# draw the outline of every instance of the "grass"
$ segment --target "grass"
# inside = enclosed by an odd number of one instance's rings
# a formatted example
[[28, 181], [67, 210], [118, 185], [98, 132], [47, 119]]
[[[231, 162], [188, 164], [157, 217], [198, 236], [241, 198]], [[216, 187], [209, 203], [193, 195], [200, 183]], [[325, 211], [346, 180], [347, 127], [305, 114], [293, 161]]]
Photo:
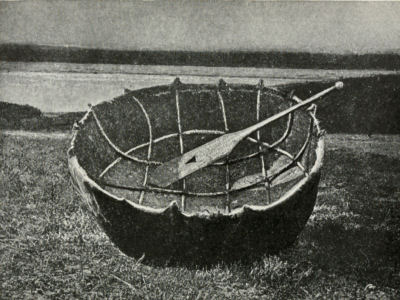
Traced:
[[[183, 267], [152, 267], [124, 255], [115, 248], [86, 211], [85, 205], [75, 193], [70, 183], [67, 169], [66, 152], [69, 142], [67, 138], [49, 138], [41, 135], [33, 138], [6, 135], [0, 135], [0, 285], [0, 298], [33, 299], [97, 298], [184, 299], [242, 299], [263, 298], [268, 299], [317, 298], [352, 298], [387, 299], [400, 297], [400, 192], [398, 184], [400, 180], [400, 158], [362, 151], [355, 147], [328, 147], [318, 199], [313, 215], [295, 245], [277, 255], [266, 257], [249, 265], [238, 263], [230, 265], [221, 264], [207, 269], [190, 269]], [[389, 142], [385, 147], [392, 147]]]

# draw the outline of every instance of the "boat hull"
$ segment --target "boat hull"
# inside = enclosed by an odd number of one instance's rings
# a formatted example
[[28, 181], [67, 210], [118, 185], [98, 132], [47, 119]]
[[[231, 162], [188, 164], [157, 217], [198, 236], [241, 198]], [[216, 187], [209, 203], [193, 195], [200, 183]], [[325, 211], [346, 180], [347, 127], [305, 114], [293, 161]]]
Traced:
[[[309, 168], [308, 174], [277, 200], [268, 204], [245, 204], [232, 210], [228, 213], [215, 213], [211, 214], [187, 212], [183, 211], [178, 201], [173, 201], [164, 207], [150, 207], [114, 194], [93, 174], [100, 171], [91, 168], [96, 158], [96, 144], [92, 147], [89, 141], [96, 138], [93, 129], [81, 131], [90, 122], [87, 114], [76, 129], [71, 147], [68, 152], [69, 170], [74, 183], [81, 197], [87, 204], [88, 208], [112, 242], [125, 254], [136, 258], [145, 257], [144, 261], [162, 265], [171, 264], [208, 265], [220, 262], [251, 261], [264, 255], [276, 253], [293, 244], [309, 219], [316, 201], [324, 150], [324, 140], [314, 114], [309, 114], [314, 118], [317, 134], [314, 143], [314, 162]], [[88, 144], [83, 146], [78, 144], [86, 139]], [[98, 169], [105, 168], [103, 163]], [[249, 194], [243, 193], [244, 199]], [[94, 158], [88, 154], [93, 152]], [[138, 96], [144, 93], [139, 91]]]

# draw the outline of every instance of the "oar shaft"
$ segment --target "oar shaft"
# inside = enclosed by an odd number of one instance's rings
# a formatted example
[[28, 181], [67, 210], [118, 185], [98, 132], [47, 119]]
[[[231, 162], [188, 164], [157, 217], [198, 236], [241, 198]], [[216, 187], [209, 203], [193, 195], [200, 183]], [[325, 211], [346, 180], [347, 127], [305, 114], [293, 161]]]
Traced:
[[194, 172], [203, 168], [217, 160], [227, 156], [239, 142], [255, 131], [280, 118], [284, 117], [292, 112], [310, 104], [335, 89], [339, 89], [343, 87], [343, 83], [338, 82], [333, 86], [313, 96], [308, 99], [289, 108], [267, 119], [245, 129], [232, 133], [228, 133], [217, 138], [163, 164], [151, 172], [149, 176], [149, 182], [158, 186], [165, 187], [180, 179], [185, 177]]
[[268, 118], [261, 122], [242, 130], [238, 132], [237, 132], [242, 138], [246, 137], [255, 131], [260, 129], [268, 124], [269, 124], [301, 108], [309, 105], [317, 100], [323, 96], [336, 89], [340, 89], [344, 86], [342, 82], [337, 82], [335, 85], [322, 91], [307, 99], [302, 102], [295, 105]]

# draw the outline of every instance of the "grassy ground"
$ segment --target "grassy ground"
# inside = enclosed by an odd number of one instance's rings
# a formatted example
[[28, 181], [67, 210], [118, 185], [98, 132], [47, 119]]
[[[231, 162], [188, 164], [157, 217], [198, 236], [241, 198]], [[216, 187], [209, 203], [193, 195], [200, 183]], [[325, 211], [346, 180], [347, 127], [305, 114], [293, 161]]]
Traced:
[[[250, 265], [237, 264], [216, 266], [208, 269], [188, 269], [184, 267], [151, 267], [125, 256], [114, 247], [85, 211], [85, 207], [72, 189], [67, 171], [66, 152], [68, 145], [68, 137], [51, 138], [45, 135], [37, 135], [32, 138], [13, 135], [0, 135], [0, 298], [7, 299], [13, 297], [22, 299], [53, 298], [105, 298], [196, 299], [248, 299], [255, 298], [278, 299], [301, 298], [331, 298], [336, 297], [384, 299], [400, 297], [400, 190], [398, 184], [400, 180], [400, 156], [390, 151], [388, 156], [384, 149], [398, 147], [399, 137], [394, 136], [371, 151], [365, 151], [365, 144], [359, 143], [351, 136], [336, 135], [328, 138], [328, 142], [323, 175], [316, 207], [305, 229], [294, 246], [275, 256], [267, 257]], [[372, 144], [382, 138], [371, 137]], [[352, 147], [346, 147], [351, 140]]]

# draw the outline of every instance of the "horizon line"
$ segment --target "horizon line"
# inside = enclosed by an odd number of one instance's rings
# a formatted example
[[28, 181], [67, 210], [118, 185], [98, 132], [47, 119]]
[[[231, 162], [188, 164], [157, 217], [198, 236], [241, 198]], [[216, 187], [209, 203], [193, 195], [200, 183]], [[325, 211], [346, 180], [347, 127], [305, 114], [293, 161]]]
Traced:
[[298, 50], [294, 48], [288, 48], [284, 49], [280, 48], [256, 49], [226, 49], [204, 50], [182, 49], [172, 49], [152, 48], [154, 49], [146, 48], [120, 48], [98, 47], [84, 46], [67, 44], [63, 45], [49, 44], [41, 44], [21, 42], [0, 42], [0, 46], [6, 45], [25, 46], [47, 47], [60, 48], [73, 48], [85, 50], [94, 50], [115, 51], [138, 52], [179, 52], [183, 53], [187, 52], [202, 53], [259, 53], [267, 52], [298, 53], [332, 55], [380, 55], [389, 54], [400, 55], [400, 48], [375, 51], [368, 51], [364, 52], [347, 50], [339, 52], [336, 52], [320, 49], [314, 51], [310, 50]]

